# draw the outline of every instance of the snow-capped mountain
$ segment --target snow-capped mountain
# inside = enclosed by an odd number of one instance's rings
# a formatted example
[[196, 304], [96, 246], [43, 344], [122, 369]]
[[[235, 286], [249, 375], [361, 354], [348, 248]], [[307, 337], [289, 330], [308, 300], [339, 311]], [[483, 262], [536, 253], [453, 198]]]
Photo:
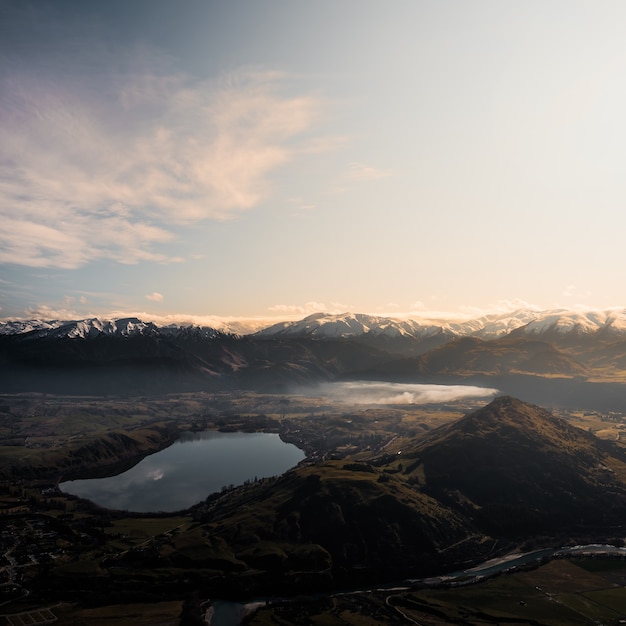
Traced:
[[357, 337], [365, 335], [422, 339], [439, 335], [446, 335], [451, 337], [464, 336], [476, 336], [487, 339], [502, 336], [537, 319], [540, 313], [527, 310], [520, 310], [513, 313], [488, 315], [469, 320], [459, 321], [431, 320], [424, 318], [393, 318], [350, 313], [336, 314], [317, 313], [295, 322], [283, 322], [273, 325], [254, 334], [258, 338], [283, 337], [311, 337], [321, 339], [332, 339]]
[[606, 311], [571, 311], [563, 310], [546, 312], [519, 330], [525, 335], [534, 335], [559, 334], [588, 335], [598, 332], [608, 335], [619, 336], [626, 335], [626, 310], [619, 310], [613, 309]]
[[526, 325], [533, 322], [542, 316], [545, 313], [534, 310], [523, 309], [512, 312], [484, 315], [473, 319], [448, 323], [449, 331], [458, 336], [475, 336], [484, 339], [493, 339], [504, 336], [517, 329], [522, 328]]
[[308, 337], [328, 339], [337, 339], [362, 336], [369, 333], [394, 337], [402, 336], [419, 337], [440, 332], [440, 327], [428, 325], [423, 325], [414, 320], [406, 319], [398, 319], [354, 313], [347, 313], [336, 315], [321, 313], [317, 313], [306, 317], [302, 320], [293, 322], [282, 322], [273, 325], [254, 334], [255, 337], [263, 338], [280, 337]]
[[161, 335], [169, 338], [195, 340], [206, 339], [213, 339], [224, 333], [216, 329], [211, 327], [191, 325], [182, 325], [170, 324], [170, 325], [159, 327], [158, 330]]
[[365, 336], [394, 337], [405, 337], [419, 340], [440, 335], [455, 337], [473, 336], [488, 340], [505, 336], [514, 331], [518, 334], [537, 336], [556, 332], [560, 334], [588, 334], [599, 332], [616, 336], [626, 335], [626, 310], [589, 311], [585, 312], [564, 310], [542, 311], [522, 309], [513, 312], [486, 315], [467, 320], [451, 320], [419, 318], [392, 318], [350, 313], [338, 314], [316, 313], [296, 322], [281, 322], [255, 333], [254, 337], [267, 338], [307, 337], [323, 339], [355, 338]]
[[243, 337], [206, 326], [169, 324], [162, 326], [135, 318], [62, 321], [8, 321], [0, 324], [0, 390], [9, 394], [25, 391], [74, 394], [165, 393], [181, 391], [247, 389], [283, 391], [291, 386], [333, 381], [341, 377], [404, 382], [439, 381], [447, 377], [498, 376], [498, 388], [529, 393], [529, 377], [539, 380], [533, 392], [543, 400], [545, 377], [565, 379], [563, 394], [573, 392], [567, 381], [597, 378], [622, 381], [626, 367], [626, 310], [588, 311], [543, 311], [521, 310], [505, 314], [487, 315], [467, 320], [407, 319], [348, 313], [337, 315], [319, 313], [298, 321], [282, 322]]
[[171, 325], [159, 327], [152, 322], [145, 322], [136, 318], [125, 318], [113, 320], [105, 320], [97, 318], [69, 321], [44, 321], [40, 320], [0, 322], [0, 335], [9, 335], [28, 334], [29, 338], [36, 339], [45, 338], [92, 339], [100, 336], [119, 337], [151, 336], [156, 337], [199, 339], [211, 339], [221, 334], [216, 329], [186, 324], [182, 325]]
[[50, 330], [66, 324], [66, 322], [55, 320], [36, 320], [20, 320], [0, 321], [0, 335], [15, 335], [43, 330]]
[[151, 335], [157, 332], [156, 326], [150, 322], [144, 322], [136, 318], [130, 318], [115, 320], [103, 320], [96, 318], [65, 322], [60, 325], [51, 329], [42, 328], [32, 333], [32, 337], [40, 338], [44, 337], [52, 338], [87, 339], [104, 335], [105, 336], [127, 337], [141, 335]]
[[[586, 335], [601, 333], [606, 336], [626, 336], [626, 309], [614, 309], [602, 311], [570, 311], [565, 309], [545, 311], [521, 309], [513, 312], [485, 315], [471, 319], [460, 320], [430, 319], [425, 317], [397, 318], [355, 313], [332, 314], [316, 313], [297, 321], [283, 321], [255, 331], [238, 333], [261, 339], [285, 338], [344, 339], [363, 337], [394, 340], [410, 339], [423, 341], [428, 339], [472, 336], [487, 340], [502, 337], [512, 332], [518, 335], [544, 336], [549, 335]], [[83, 320], [66, 321], [54, 320], [17, 320], [0, 322], [0, 335], [29, 334], [33, 337], [87, 339], [103, 335], [124, 337], [153, 335], [170, 338], [211, 339], [223, 334], [234, 334], [228, 327], [218, 328], [188, 324], [171, 324], [162, 326], [136, 318], [110, 319], [91, 318]]]

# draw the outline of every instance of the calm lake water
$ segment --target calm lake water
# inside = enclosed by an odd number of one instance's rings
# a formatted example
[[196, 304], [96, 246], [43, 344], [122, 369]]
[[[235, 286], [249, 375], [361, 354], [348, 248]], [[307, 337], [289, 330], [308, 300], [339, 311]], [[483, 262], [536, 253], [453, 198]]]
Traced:
[[147, 457], [128, 471], [113, 477], [70, 481], [59, 484], [61, 489], [67, 493], [88, 499], [102, 507], [140, 512], [165, 512], [183, 509], [199, 502], [226, 485], [239, 485], [250, 479], [280, 475], [304, 459], [304, 452], [292, 444], [284, 443], [277, 434], [259, 433], [235, 433], [203, 432], [199, 433], [186, 433], [170, 447]]

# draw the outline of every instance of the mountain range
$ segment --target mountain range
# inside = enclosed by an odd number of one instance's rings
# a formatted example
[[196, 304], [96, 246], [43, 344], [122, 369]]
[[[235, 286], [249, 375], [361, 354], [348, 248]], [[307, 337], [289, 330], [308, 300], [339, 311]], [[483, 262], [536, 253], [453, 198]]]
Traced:
[[399, 336], [426, 337], [438, 334], [453, 336], [474, 336], [491, 339], [503, 336], [518, 328], [523, 329], [524, 334], [535, 335], [550, 332], [583, 334], [601, 331], [619, 336], [626, 335], [626, 310], [590, 311], [553, 310], [543, 311], [521, 309], [509, 313], [485, 315], [462, 321], [451, 321], [422, 318], [393, 318], [351, 313], [336, 314], [316, 313], [298, 321], [280, 322], [257, 332], [256, 336], [312, 336], [320, 338], [343, 338], [371, 334], [392, 337]]
[[[551, 333], [585, 335], [601, 332], [606, 336], [626, 337], [626, 309], [575, 311], [564, 309], [541, 311], [530, 309], [521, 309], [511, 312], [485, 315], [465, 320], [442, 319], [423, 317], [399, 317], [377, 316], [358, 313], [331, 314], [319, 312], [296, 321], [283, 321], [270, 324], [258, 331], [259, 321], [247, 325], [245, 320], [224, 323], [207, 331], [243, 335], [253, 335], [260, 338], [299, 338], [336, 339], [370, 336], [375, 337], [424, 339], [440, 335], [446, 338], [473, 336], [485, 339], [492, 339], [504, 336], [517, 329], [524, 335], [543, 335]], [[151, 332], [157, 329], [161, 332], [175, 334], [181, 330], [192, 328], [208, 328], [190, 324], [173, 324], [162, 326], [132, 318], [113, 320], [91, 318], [71, 321], [31, 319], [10, 320], [0, 321], [0, 334], [19, 334], [37, 331], [39, 336], [53, 333], [57, 336], [85, 338], [101, 334], [126, 336]]]
[[245, 389], [283, 392], [298, 386], [349, 379], [362, 379], [392, 381], [484, 384], [541, 404], [559, 405], [566, 401], [580, 407], [613, 410], [626, 378], [626, 310], [581, 312], [521, 310], [510, 314], [491, 315], [461, 322], [431, 321], [382, 317], [350, 313], [335, 315], [319, 313], [298, 321], [282, 322], [248, 334], [235, 334], [209, 327], [175, 324], [163, 326], [133, 318], [110, 320], [92, 319], [69, 321], [16, 320], [0, 322], [0, 392], [41, 391], [56, 393], [162, 393], [178, 391]]

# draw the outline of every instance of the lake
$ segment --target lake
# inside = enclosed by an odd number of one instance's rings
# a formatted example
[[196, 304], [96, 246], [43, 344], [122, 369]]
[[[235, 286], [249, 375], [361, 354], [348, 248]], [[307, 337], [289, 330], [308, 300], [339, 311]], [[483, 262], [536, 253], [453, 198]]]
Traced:
[[170, 512], [187, 508], [203, 500], [210, 494], [221, 490], [222, 486], [243, 484], [247, 480], [279, 475], [298, 464], [305, 456], [304, 452], [292, 444], [284, 443], [277, 434], [259, 433], [224, 433], [213, 431], [197, 433], [185, 433], [171, 446], [144, 459], [128, 471], [113, 477], [68, 481], [58, 485], [62, 491], [91, 501], [105, 508], [125, 510], [136, 512]]

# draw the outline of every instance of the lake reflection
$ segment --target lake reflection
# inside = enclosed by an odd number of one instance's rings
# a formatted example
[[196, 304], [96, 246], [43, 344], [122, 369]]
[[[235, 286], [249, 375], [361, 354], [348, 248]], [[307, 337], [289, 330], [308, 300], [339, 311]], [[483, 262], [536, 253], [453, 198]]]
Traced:
[[239, 485], [250, 479], [280, 475], [301, 461], [306, 455], [293, 444], [284, 443], [277, 434], [259, 433], [234, 433], [204, 432], [200, 433], [186, 433], [170, 447], [147, 457], [128, 471], [114, 477], [70, 481], [59, 484], [62, 491], [91, 500], [102, 507], [140, 512], [174, 511], [186, 508], [201, 501], [209, 495], [230, 484]]

